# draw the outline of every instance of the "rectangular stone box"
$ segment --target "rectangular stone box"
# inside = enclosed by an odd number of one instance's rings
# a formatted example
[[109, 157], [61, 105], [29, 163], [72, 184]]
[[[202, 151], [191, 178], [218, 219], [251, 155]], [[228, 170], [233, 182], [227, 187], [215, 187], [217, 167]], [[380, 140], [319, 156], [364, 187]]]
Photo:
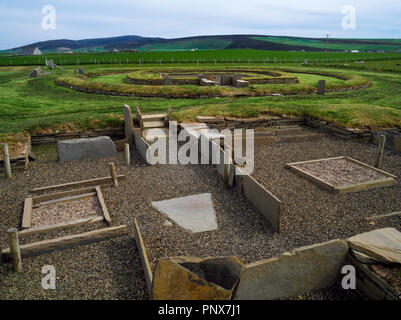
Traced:
[[[300, 175], [316, 183], [330, 191], [336, 193], [340, 193], [355, 192], [380, 187], [394, 185], [397, 177], [389, 173], [366, 164], [346, 156], [341, 156], [339, 157], [322, 159], [291, 163], [287, 163], [286, 167], [294, 171]], [[342, 170], [335, 167], [334, 163], [340, 161], [353, 170]], [[352, 182], [352, 178], [346, 177], [349, 171], [356, 176]], [[361, 175], [364, 174], [366, 178], [357, 177], [356, 172], [360, 172]], [[332, 174], [327, 167], [332, 163]], [[328, 181], [331, 179], [338, 179], [338, 182]], [[318, 166], [322, 166], [319, 170]], [[344, 177], [340, 177], [343, 173]], [[346, 180], [348, 182], [340, 182]]]

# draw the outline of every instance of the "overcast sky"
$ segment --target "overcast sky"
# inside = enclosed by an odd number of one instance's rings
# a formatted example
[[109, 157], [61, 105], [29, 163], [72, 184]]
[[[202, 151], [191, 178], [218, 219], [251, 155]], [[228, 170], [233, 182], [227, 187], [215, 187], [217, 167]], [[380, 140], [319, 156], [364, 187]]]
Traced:
[[[328, 1], [324, 0], [204, 0], [200, 1], [182, 0], [78, 0], [52, 1], [0, 0], [0, 49], [6, 49], [44, 40], [61, 39], [81, 39], [128, 35], [136, 35], [171, 38], [202, 35], [237, 34], [254, 34], [320, 37], [330, 33], [330, 37], [361, 38], [401, 38], [401, 0], [332, 0]], [[342, 8], [345, 4], [355, 6], [356, 18], [356, 29], [342, 29]], [[43, 30], [42, 25], [42, 8], [46, 5], [52, 5], [56, 10], [56, 29]]]

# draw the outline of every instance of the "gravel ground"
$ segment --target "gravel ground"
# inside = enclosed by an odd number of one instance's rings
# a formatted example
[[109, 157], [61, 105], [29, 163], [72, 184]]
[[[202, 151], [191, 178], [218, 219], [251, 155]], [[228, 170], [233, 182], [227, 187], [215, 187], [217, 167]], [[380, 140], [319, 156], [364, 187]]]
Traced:
[[294, 165], [294, 166], [301, 169], [330, 184], [338, 187], [380, 179], [386, 178], [386, 176], [381, 173], [346, 160], [344, 159], [336, 159], [334, 160], [323, 161]]
[[[281, 222], [282, 230], [285, 235], [291, 234], [293, 240], [310, 243], [318, 243], [330, 239], [347, 237], [381, 227], [400, 227], [399, 217], [392, 219], [385, 219], [378, 221], [374, 224], [369, 224], [365, 217], [389, 213], [401, 210], [401, 182], [399, 177], [395, 185], [352, 193], [338, 194], [333, 194], [311, 181], [284, 167], [286, 163], [296, 162], [340, 156], [347, 156], [371, 165], [375, 162], [378, 147], [369, 144], [342, 140], [333, 137], [325, 136], [322, 140], [310, 142], [293, 143], [266, 145], [255, 155], [255, 169], [253, 175], [257, 180], [282, 201]], [[401, 177], [401, 156], [385, 150], [382, 170]]]
[[87, 199], [67, 201], [68, 202], [60, 202], [44, 204], [32, 210], [32, 227], [47, 225], [63, 223], [68, 222], [73, 220], [82, 219], [90, 216], [97, 215], [101, 216], [103, 215], [101, 207], [97, 197], [93, 196]]
[[[84, 160], [76, 162], [57, 163], [55, 148], [34, 148], [39, 160], [31, 163], [28, 172], [16, 172], [11, 182], [0, 177], [0, 201], [3, 210], [0, 216], [0, 241], [3, 248], [7, 246], [6, 230], [10, 227], [19, 227], [22, 219], [23, 201], [31, 188], [105, 176], [109, 174], [108, 163], [114, 161], [117, 174], [125, 174], [127, 178], [121, 181], [117, 190], [110, 185], [102, 185], [102, 192], [114, 225], [127, 224], [129, 228], [129, 236], [31, 258], [23, 259], [23, 272], [17, 276], [11, 273], [9, 265], [0, 265], [0, 299], [18, 299], [22, 298], [49, 299], [147, 299], [146, 287], [140, 259], [134, 242], [133, 219], [138, 219], [152, 269], [159, 257], [186, 255], [200, 257], [226, 255], [236, 255], [246, 263], [272, 257], [295, 248], [375, 229], [362, 217], [401, 210], [399, 181], [395, 186], [344, 195], [333, 195], [284, 168], [284, 163], [344, 155], [370, 163], [375, 156], [375, 148], [367, 145], [326, 138], [322, 141], [266, 145], [255, 156], [256, 164], [254, 176], [283, 201], [282, 218], [283, 234], [276, 234], [251, 204], [234, 190], [224, 190], [222, 180], [213, 166], [203, 165], [182, 166], [178, 165], [165, 165], [147, 166], [137, 153], [131, 154], [134, 165], [128, 168], [124, 165], [124, 156], [121, 152], [117, 157], [98, 160]], [[152, 207], [151, 202], [211, 192], [218, 224], [219, 230], [196, 234], [190, 233], [174, 224], [170, 226], [165, 225], [166, 217]], [[45, 291], [40, 287], [41, 269], [46, 264], [54, 264], [59, 279], [56, 292]], [[401, 176], [401, 157], [392, 155], [386, 152], [383, 161], [383, 170]], [[88, 226], [46, 235], [39, 235], [23, 241], [29, 242], [62, 235], [88, 231]], [[327, 299], [341, 298], [341, 293], [328, 289]], [[380, 226], [394, 226], [393, 219], [380, 220]]]

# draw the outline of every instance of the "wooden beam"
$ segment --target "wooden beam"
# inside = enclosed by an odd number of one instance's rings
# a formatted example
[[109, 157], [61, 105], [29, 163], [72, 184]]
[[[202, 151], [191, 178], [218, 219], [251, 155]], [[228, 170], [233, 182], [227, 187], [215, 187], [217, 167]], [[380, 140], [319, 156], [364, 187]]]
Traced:
[[151, 294], [153, 279], [153, 275], [150, 266], [145, 246], [143, 241], [138, 223], [136, 218], [134, 219], [135, 229], [135, 239], [136, 243], [140, 256], [144, 270], [145, 278], [148, 289], [148, 292], [150, 296]]
[[24, 207], [22, 223], [22, 228], [30, 228], [32, 223], [32, 215], [33, 199], [31, 198], [26, 198], [24, 203]]
[[[51, 200], [45, 201], [40, 203], [40, 205], [45, 205], [48, 204], [62, 202], [66, 202], [78, 200], [82, 200], [88, 198], [90, 198], [97, 195], [96, 192], [90, 192], [92, 193], [87, 193], [74, 196], [66, 197], [58, 199]], [[37, 204], [38, 206], [39, 206], [39, 204]]]
[[368, 217], [364, 218], [368, 221], [372, 221], [386, 218], [396, 216], [401, 216], [401, 211], [397, 212], [395, 212], [386, 214], [373, 216]]
[[337, 157], [321, 159], [305, 161], [289, 163], [286, 164], [287, 169], [288, 168], [292, 166], [302, 164], [306, 164], [318, 162], [333, 160], [338, 160], [346, 158], [344, 156], [340, 156], [338, 157]]
[[345, 157], [345, 159], [351, 162], [357, 163], [358, 164], [362, 166], [370, 169], [380, 173], [388, 177], [390, 177], [395, 179], [398, 177], [387, 172], [369, 165], [360, 161], [357, 160], [349, 157]]
[[[108, 176], [110, 177], [104, 177], [93, 179], [79, 181], [68, 183], [56, 185], [41, 187], [32, 189], [31, 192], [50, 191], [50, 190], [66, 188], [73, 187], [79, 187], [87, 185], [92, 185], [90, 184], [97, 185], [104, 184], [112, 182], [112, 177]], [[117, 179], [121, 179], [120, 180], [125, 178], [125, 175], [117, 175]]]
[[95, 216], [93, 217], [85, 218], [58, 224], [48, 225], [30, 228], [18, 232], [19, 237], [31, 236], [31, 235], [49, 232], [56, 231], [56, 230], [70, 228], [87, 224], [90, 224], [103, 221], [105, 217], [99, 216]]
[[104, 219], [108, 224], [110, 227], [112, 224], [112, 222], [107, 208], [102, 194], [101, 190], [99, 186], [96, 186], [95, 188], [100, 204], [101, 205], [104, 217]]
[[380, 169], [382, 165], [382, 161], [383, 157], [385, 143], [386, 141], [386, 135], [382, 135], [380, 136], [379, 147], [378, 153], [375, 164], [375, 168]]
[[294, 165], [292, 165], [288, 164], [290, 168], [296, 171], [297, 173], [306, 178], [313, 181], [323, 187], [332, 192], [334, 191], [335, 187], [329, 183], [315, 176], [314, 175], [299, 168]]
[[392, 185], [396, 182], [394, 178], [385, 177], [387, 178], [373, 180], [364, 182], [357, 183], [355, 184], [337, 187], [335, 187], [335, 190], [339, 193], [355, 192], [359, 191], [368, 190], [374, 188]]
[[[58, 250], [62, 250], [78, 246], [101, 241], [111, 238], [129, 234], [128, 233], [128, 228], [125, 224], [120, 226], [105, 228], [84, 233], [66, 236], [53, 239], [36, 242], [28, 244], [20, 245], [21, 257], [29, 257], [43, 254]], [[2, 249], [2, 261], [9, 261], [10, 255], [10, 248]]]
[[94, 191], [96, 189], [93, 187], [89, 187], [87, 188], [77, 189], [73, 190], [56, 193], [33, 197], [33, 204], [37, 204], [43, 202], [51, 200], [63, 198], [71, 196], [79, 195], [89, 193]]

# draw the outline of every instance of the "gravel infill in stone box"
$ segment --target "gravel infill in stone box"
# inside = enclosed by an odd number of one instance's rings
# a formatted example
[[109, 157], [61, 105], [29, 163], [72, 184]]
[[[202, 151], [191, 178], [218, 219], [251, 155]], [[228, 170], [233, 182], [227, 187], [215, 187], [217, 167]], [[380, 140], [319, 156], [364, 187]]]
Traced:
[[47, 225], [57, 224], [85, 218], [92, 216], [98, 215], [103, 216], [102, 209], [98, 200], [95, 196], [86, 199], [72, 200], [64, 202], [60, 202], [41, 204], [38, 208], [34, 208], [32, 212], [32, 227]]
[[299, 164], [293, 166], [299, 168], [328, 183], [337, 187], [355, 184], [384, 178], [388, 177], [381, 173], [345, 159], [332, 159], [323, 161]]

